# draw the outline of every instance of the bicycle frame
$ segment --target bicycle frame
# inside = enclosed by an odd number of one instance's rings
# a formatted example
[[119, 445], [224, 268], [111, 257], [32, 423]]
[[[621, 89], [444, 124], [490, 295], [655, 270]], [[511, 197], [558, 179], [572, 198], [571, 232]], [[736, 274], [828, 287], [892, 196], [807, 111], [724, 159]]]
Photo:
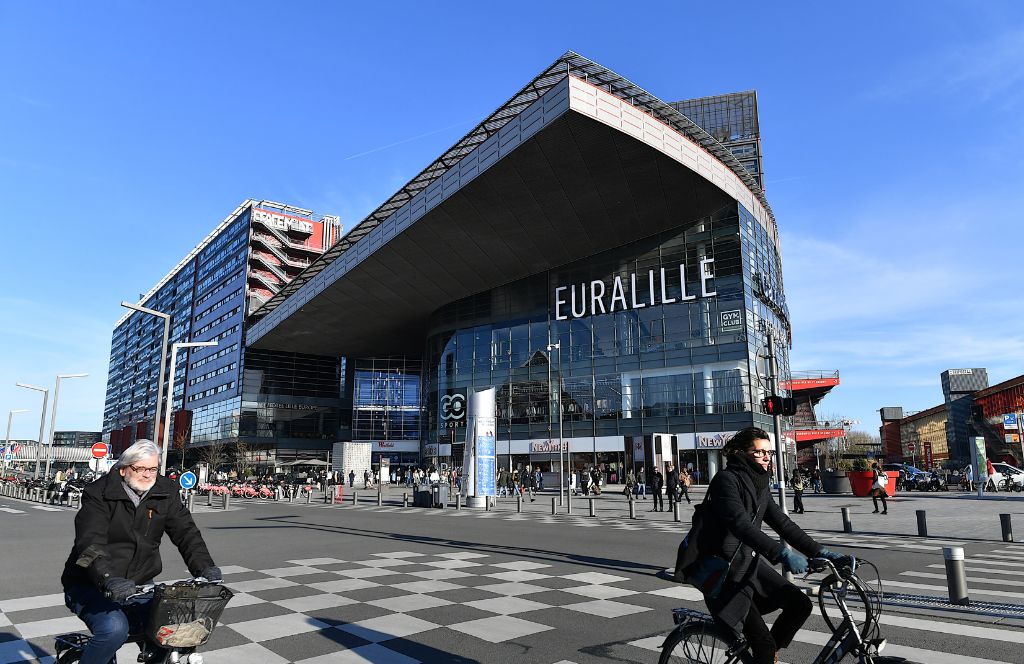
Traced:
[[[844, 619], [835, 628], [830, 638], [811, 664], [837, 664], [850, 654], [855, 655], [859, 664], [873, 664], [886, 643], [885, 638], [864, 640], [855, 622], [845, 600], [847, 590], [856, 578], [856, 562], [847, 575], [841, 574], [832, 561], [824, 559], [815, 559], [820, 571], [828, 571], [842, 582], [829, 588], [822, 588], [818, 592], [830, 592]], [[677, 627], [672, 631], [680, 630], [691, 621], [711, 622], [713, 618], [705, 612], [686, 608], [673, 609], [673, 619]], [[739, 655], [745, 651], [748, 646], [742, 637], [728, 648], [725, 664], [734, 664], [739, 662]], [[879, 616], [874, 614], [871, 619], [871, 629], [877, 628]]]

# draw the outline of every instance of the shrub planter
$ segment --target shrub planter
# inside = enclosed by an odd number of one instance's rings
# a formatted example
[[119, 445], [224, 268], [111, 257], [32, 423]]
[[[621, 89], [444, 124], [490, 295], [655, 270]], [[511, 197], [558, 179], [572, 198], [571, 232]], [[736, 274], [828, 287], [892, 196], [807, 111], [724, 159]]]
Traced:
[[829, 494], [834, 494], [847, 493], [851, 491], [850, 481], [846, 471], [826, 471], [822, 473], [822, 480], [823, 490]]

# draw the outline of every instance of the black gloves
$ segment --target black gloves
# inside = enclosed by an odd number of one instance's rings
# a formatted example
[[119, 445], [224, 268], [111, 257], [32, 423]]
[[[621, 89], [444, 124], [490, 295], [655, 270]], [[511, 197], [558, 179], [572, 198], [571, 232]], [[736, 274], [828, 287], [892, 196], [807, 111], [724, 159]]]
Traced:
[[205, 568], [201, 571], [200, 576], [210, 581], [222, 581], [222, 574], [220, 568], [216, 566], [210, 566]]
[[136, 591], [136, 584], [131, 580], [120, 577], [108, 577], [103, 584], [103, 589], [106, 597], [115, 602], [119, 603], [124, 601]]

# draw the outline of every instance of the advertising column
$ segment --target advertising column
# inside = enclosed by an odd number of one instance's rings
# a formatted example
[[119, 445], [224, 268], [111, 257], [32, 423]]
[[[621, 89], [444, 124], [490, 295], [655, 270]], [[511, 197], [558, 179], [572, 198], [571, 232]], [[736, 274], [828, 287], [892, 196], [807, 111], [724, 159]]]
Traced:
[[488, 499], [496, 495], [495, 478], [496, 461], [495, 450], [495, 430], [496, 426], [495, 407], [496, 390], [491, 388], [473, 394], [470, 399], [469, 410], [470, 421], [467, 430], [467, 441], [464, 457], [464, 469], [463, 494], [467, 496], [467, 507], [484, 507]]

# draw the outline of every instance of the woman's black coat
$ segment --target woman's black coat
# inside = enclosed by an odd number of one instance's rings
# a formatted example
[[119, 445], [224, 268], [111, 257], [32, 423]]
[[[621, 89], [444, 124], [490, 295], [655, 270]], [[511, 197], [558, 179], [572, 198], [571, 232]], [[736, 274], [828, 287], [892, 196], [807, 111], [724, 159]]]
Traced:
[[709, 609], [715, 617], [739, 632], [755, 595], [766, 599], [788, 583], [772, 566], [780, 560], [783, 544], [761, 531], [762, 522], [768, 525], [795, 549], [810, 557], [816, 556], [822, 548], [785, 514], [772, 498], [769, 487], [759, 497], [747, 470], [736, 467], [739, 461], [731, 461], [726, 469], [716, 474], [709, 487], [704, 524], [699, 545], [702, 554], [719, 556], [732, 562], [722, 593], [715, 600], [705, 598]]

